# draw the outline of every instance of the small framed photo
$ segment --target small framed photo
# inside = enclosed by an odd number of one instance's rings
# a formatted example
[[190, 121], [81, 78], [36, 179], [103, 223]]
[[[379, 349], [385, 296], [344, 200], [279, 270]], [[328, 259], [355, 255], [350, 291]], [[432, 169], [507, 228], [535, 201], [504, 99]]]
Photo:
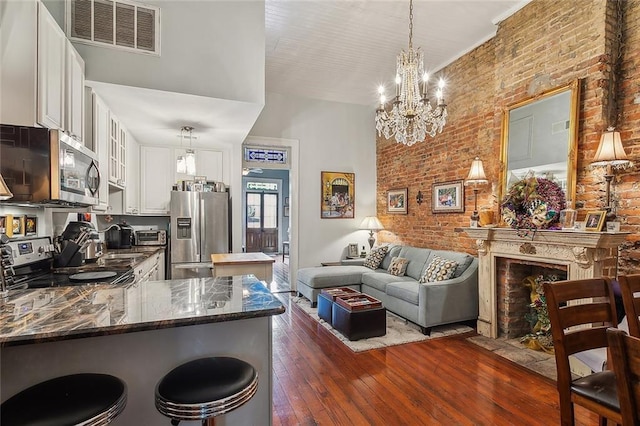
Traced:
[[585, 220], [585, 230], [592, 232], [600, 232], [604, 223], [606, 211], [588, 211]]
[[611, 221], [606, 223], [606, 231], [610, 233], [613, 233], [620, 232], [620, 222]]
[[387, 213], [407, 214], [407, 187], [402, 189], [394, 189], [388, 190], [387, 199]]
[[27, 236], [36, 235], [37, 233], [37, 217], [33, 216], [29, 216], [27, 214], [24, 218], [25, 235]]
[[448, 182], [432, 184], [432, 213], [454, 213], [464, 212], [464, 189], [463, 180], [457, 180]]
[[284, 217], [289, 217], [290, 215], [290, 207], [288, 206], [284, 206], [284, 210], [283, 213]]
[[359, 257], [358, 248], [358, 244], [356, 243], [350, 243], [348, 246], [348, 248], [347, 257], [351, 258], [355, 258]]

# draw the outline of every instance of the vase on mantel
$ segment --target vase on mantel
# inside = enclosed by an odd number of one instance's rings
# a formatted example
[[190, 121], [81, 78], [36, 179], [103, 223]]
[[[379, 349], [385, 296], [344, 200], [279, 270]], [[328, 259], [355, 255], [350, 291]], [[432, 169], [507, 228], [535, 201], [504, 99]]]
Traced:
[[559, 219], [559, 223], [563, 230], [566, 229], [574, 229], [576, 217], [577, 217], [577, 211], [572, 207], [573, 203], [569, 200], [566, 205], [566, 208], [560, 211]]

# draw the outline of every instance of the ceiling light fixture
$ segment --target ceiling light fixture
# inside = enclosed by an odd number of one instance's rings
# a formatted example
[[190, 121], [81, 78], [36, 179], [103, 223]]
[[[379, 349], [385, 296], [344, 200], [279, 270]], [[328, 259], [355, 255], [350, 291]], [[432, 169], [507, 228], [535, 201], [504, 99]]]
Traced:
[[188, 132], [189, 142], [189, 148], [186, 150], [185, 155], [180, 154], [177, 158], [177, 173], [181, 173], [191, 175], [195, 175], [196, 173], [195, 152], [192, 148], [192, 133], [194, 128], [190, 126], [183, 126], [181, 129], [181, 149], [183, 145], [184, 136], [184, 132]]
[[380, 105], [376, 112], [376, 128], [378, 132], [378, 136], [383, 135], [388, 139], [394, 137], [397, 142], [410, 146], [425, 139], [427, 135], [432, 137], [441, 132], [446, 123], [447, 111], [443, 96], [444, 80], [440, 79], [436, 93], [438, 105], [433, 109], [427, 97], [427, 84], [429, 77], [424, 71], [423, 52], [418, 48], [414, 50], [412, 45], [413, 25], [413, 2], [410, 0], [409, 27], [409, 47], [406, 53], [403, 49], [397, 58], [396, 89], [395, 98], [388, 109], [383, 86], [379, 86]]

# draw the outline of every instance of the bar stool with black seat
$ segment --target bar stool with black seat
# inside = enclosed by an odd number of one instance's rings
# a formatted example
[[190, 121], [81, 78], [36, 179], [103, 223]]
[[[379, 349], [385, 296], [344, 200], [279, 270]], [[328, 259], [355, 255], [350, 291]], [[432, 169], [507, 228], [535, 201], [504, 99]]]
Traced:
[[258, 382], [257, 370], [250, 364], [237, 358], [227, 357], [209, 357], [194, 360], [181, 365], [173, 369], [162, 378], [156, 387], [155, 394], [155, 401], [156, 407], [160, 413], [170, 418], [172, 426], [178, 425], [181, 420], [202, 420], [202, 426], [215, 426], [215, 417], [229, 412], [239, 407], [253, 397], [257, 390]]
[[640, 338], [627, 335], [625, 331], [613, 328], [608, 328], [607, 333], [611, 354], [611, 361], [616, 378], [622, 416], [622, 424], [631, 426], [640, 424], [640, 386]]
[[118, 378], [107, 374], [87, 373], [81, 373], [54, 378], [30, 387], [7, 399], [0, 407], [0, 425], [29, 425], [36, 424], [41, 426], [72, 425], [98, 426], [108, 424], [124, 410], [127, 399], [127, 388], [125, 383]]
[[607, 418], [620, 425], [622, 421], [614, 371], [601, 371], [573, 380], [569, 362], [569, 356], [592, 349], [608, 347], [607, 327], [617, 327], [617, 319], [614, 294], [610, 278], [587, 279], [547, 282], [543, 283], [551, 326], [557, 370], [557, 387], [560, 403], [561, 425], [566, 426], [575, 425], [574, 404], [579, 405], [599, 415], [599, 425], [607, 425]]

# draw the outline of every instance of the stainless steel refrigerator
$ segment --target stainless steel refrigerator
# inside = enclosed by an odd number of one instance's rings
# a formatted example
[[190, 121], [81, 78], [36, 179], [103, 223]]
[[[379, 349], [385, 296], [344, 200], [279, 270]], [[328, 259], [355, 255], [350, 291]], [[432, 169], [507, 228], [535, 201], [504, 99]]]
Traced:
[[229, 253], [229, 214], [228, 210], [229, 198], [227, 192], [210, 192], [172, 191], [170, 208], [171, 220], [171, 279], [203, 277], [212, 277], [211, 253]]

